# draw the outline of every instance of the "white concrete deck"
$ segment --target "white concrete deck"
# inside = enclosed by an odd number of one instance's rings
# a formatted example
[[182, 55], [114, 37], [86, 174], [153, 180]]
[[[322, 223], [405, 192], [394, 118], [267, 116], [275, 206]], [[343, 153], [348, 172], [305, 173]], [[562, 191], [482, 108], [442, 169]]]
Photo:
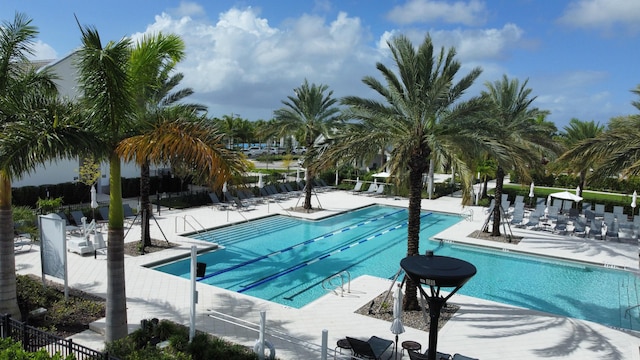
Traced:
[[[455, 294], [448, 302], [461, 305], [460, 309], [439, 333], [438, 351], [458, 353], [485, 360], [490, 359], [639, 359], [640, 333], [618, 330], [597, 324], [528, 310]], [[320, 359], [321, 330], [328, 329], [328, 348], [333, 349], [338, 339], [348, 336], [367, 338], [373, 335], [393, 340], [389, 323], [352, 313], [391, 286], [389, 280], [363, 276], [352, 281], [352, 293], [344, 297], [328, 295], [301, 309], [295, 309], [211, 286], [198, 286], [200, 300], [197, 309], [197, 328], [223, 338], [252, 347], [258, 336], [256, 331], [219, 319], [233, 317], [258, 325], [260, 311], [267, 311], [268, 339], [277, 348], [277, 356], [282, 359]], [[137, 328], [141, 320], [154, 317], [172, 320], [189, 325], [189, 281], [147, 269], [144, 265], [173, 256], [188, 254], [193, 243], [201, 247], [208, 245], [178, 237], [179, 233], [192, 230], [188, 224], [201, 224], [206, 227], [212, 227], [276, 213], [284, 213], [299, 200], [295, 198], [283, 202], [260, 205], [254, 210], [245, 212], [221, 211], [206, 207], [180, 211], [164, 209], [156, 217], [159, 227], [152, 221], [152, 237], [162, 239], [161, 229], [171, 242], [179, 243], [180, 247], [142, 256], [126, 258], [126, 287], [128, 302], [128, 319], [131, 330]], [[480, 228], [486, 217], [482, 209], [472, 207], [475, 215], [472, 221], [465, 221], [437, 235], [438, 238], [598, 263], [603, 263], [638, 270], [638, 246], [634, 245], [558, 236], [549, 233], [513, 229], [516, 234], [526, 236], [518, 245], [498, 243], [466, 237]], [[106, 255], [84, 256], [68, 253], [69, 286], [102, 296], [106, 294]], [[407, 199], [379, 198], [351, 194], [345, 191], [327, 191], [313, 198], [315, 207], [320, 202], [324, 210], [307, 216], [320, 217], [372, 203], [381, 203], [407, 207]], [[16, 268], [20, 274], [30, 273], [40, 275], [40, 256], [38, 247], [29, 252], [16, 255]], [[446, 197], [435, 200], [422, 200], [423, 209], [455, 213], [463, 211], [459, 198]], [[92, 330], [73, 336], [75, 342], [98, 349], [103, 348], [103, 337]], [[400, 341], [413, 340], [420, 342], [425, 350], [428, 344], [428, 333], [406, 327], [406, 332], [400, 335]], [[140, 240], [139, 226], [133, 226], [125, 241]], [[104, 325], [104, 318], [91, 326], [96, 330]], [[217, 318], [207, 316], [216, 313]]]

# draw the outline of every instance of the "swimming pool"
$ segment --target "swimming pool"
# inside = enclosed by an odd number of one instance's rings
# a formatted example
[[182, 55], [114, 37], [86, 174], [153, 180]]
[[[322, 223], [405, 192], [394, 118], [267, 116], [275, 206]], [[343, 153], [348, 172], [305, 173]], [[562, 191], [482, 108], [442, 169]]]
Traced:
[[[334, 274], [347, 270], [353, 278], [365, 274], [391, 279], [400, 269], [399, 261], [406, 256], [406, 223], [408, 214], [407, 209], [375, 205], [316, 221], [305, 220], [278, 215], [211, 230], [191, 237], [220, 244], [224, 249], [198, 255], [198, 261], [207, 264], [206, 275], [198, 281], [297, 308], [301, 307], [326, 294], [321, 281]], [[461, 294], [570, 317], [594, 321], [602, 324], [629, 329], [640, 329], [638, 308], [632, 308], [638, 304], [637, 283], [635, 275], [629, 272], [578, 263], [569, 262], [429, 240], [436, 234], [461, 221], [460, 217], [423, 211], [421, 221], [420, 253], [431, 249], [438, 255], [457, 257], [473, 263], [479, 272], [460, 290]], [[189, 258], [153, 267], [159, 271], [189, 279], [190, 264]]]

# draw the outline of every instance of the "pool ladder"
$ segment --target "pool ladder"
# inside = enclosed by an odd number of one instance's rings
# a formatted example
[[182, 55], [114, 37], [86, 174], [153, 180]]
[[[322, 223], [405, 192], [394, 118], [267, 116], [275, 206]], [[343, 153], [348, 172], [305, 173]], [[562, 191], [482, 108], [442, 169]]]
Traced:
[[[326, 278], [322, 281], [322, 286], [324, 290], [330, 291], [337, 295], [344, 296], [345, 288], [345, 278], [346, 276], [347, 293], [350, 293], [350, 288], [351, 276], [349, 272], [345, 270], [330, 276]], [[334, 283], [339, 279], [339, 284]], [[341, 291], [338, 294], [338, 288]]]

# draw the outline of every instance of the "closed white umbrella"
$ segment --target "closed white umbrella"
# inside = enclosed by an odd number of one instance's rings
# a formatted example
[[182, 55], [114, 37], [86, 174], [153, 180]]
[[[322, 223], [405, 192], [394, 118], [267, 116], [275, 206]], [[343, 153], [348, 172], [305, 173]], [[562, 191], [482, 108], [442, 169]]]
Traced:
[[580, 186], [577, 186], [575, 194], [578, 196], [580, 196]]
[[631, 205], [633, 213], [635, 213], [635, 209], [637, 201], [637, 193], [634, 189], [634, 191], [632, 195], [632, 200]]
[[228, 190], [227, 186], [227, 182], [224, 182], [222, 191], [225, 192], [229, 191]]
[[393, 308], [393, 320], [390, 329], [393, 334], [395, 334], [395, 348], [396, 360], [397, 358], [397, 353], [398, 335], [405, 332], [404, 327], [402, 323], [402, 310], [403, 294], [400, 283], [398, 284], [393, 294], [394, 301]]
[[529, 195], [527, 195], [531, 198], [535, 197], [534, 196], [534, 183], [532, 182], [531, 181]]
[[296, 170], [296, 183], [300, 181], [300, 168], [299, 166]]
[[92, 209], [92, 217], [94, 220], [95, 222], [95, 209], [99, 207], [97, 200], [97, 194], [96, 190], [95, 185], [91, 187], [90, 191], [91, 197], [91, 201], [90, 205]]
[[335, 177], [335, 186], [338, 186], [339, 180], [339, 174], [337, 169], [336, 168]]
[[263, 179], [263, 174], [261, 173], [259, 174], [258, 187], [261, 188], [264, 186]]

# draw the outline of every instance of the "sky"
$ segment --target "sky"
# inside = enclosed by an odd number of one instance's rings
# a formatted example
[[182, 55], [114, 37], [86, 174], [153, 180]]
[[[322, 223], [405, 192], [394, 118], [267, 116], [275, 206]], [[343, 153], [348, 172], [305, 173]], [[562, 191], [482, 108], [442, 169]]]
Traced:
[[97, 28], [104, 44], [127, 37], [135, 41], [147, 34], [162, 32], [180, 35], [186, 44], [186, 58], [176, 68], [185, 75], [182, 86], [195, 90], [189, 101], [207, 105], [211, 117], [233, 116], [251, 120], [269, 120], [295, 88], [305, 82], [327, 85], [336, 98], [351, 95], [380, 99], [361, 81], [364, 76], [380, 77], [375, 65], [380, 62], [394, 69], [387, 43], [393, 36], [406, 35], [417, 47], [429, 34], [437, 48], [455, 48], [461, 76], [479, 66], [483, 71], [465, 97], [477, 96], [487, 85], [506, 76], [526, 83], [535, 98], [534, 106], [550, 112], [548, 118], [562, 131], [571, 118], [607, 124], [610, 118], [639, 113], [630, 103], [639, 98], [630, 91], [640, 85], [640, 1], [618, 0], [460, 0], [454, 1], [432, 0], [308, 0], [168, 1], [113, 0], [106, 2], [79, 0], [3, 0], [0, 9], [0, 20], [11, 23], [16, 12], [25, 13], [39, 30], [34, 59], [59, 59], [80, 46], [80, 31], [77, 22]]

